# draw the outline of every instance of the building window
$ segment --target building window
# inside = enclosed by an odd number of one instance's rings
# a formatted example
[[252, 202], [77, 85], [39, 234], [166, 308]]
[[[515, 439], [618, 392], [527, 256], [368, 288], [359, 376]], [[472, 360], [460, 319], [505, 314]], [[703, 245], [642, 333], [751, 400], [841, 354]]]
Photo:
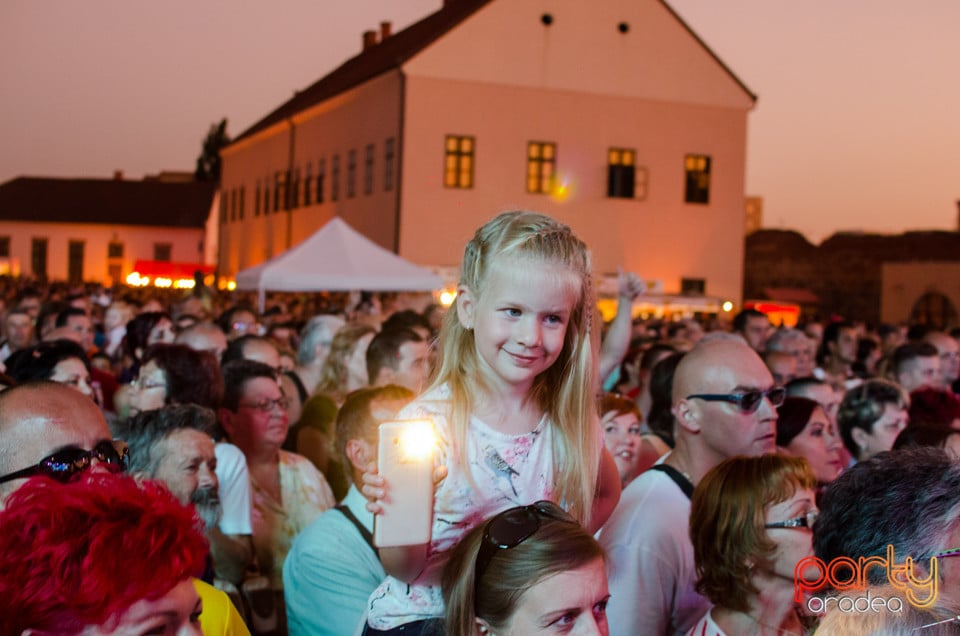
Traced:
[[227, 224], [228, 205], [229, 193], [221, 190], [220, 203], [220, 224]]
[[254, 217], [259, 216], [261, 211], [261, 198], [262, 194], [261, 189], [261, 183], [259, 178], [256, 183], [255, 195], [254, 210]]
[[682, 296], [704, 296], [705, 292], [706, 280], [699, 278], [681, 278], [680, 292]]
[[365, 163], [364, 186], [364, 194], [371, 195], [373, 191], [374, 173], [374, 156], [375, 148], [373, 144], [368, 144], [365, 149]]
[[608, 181], [607, 196], [613, 198], [633, 198], [635, 191], [635, 151], [631, 149], [615, 148], [610, 148], [608, 152]]
[[230, 201], [229, 205], [230, 213], [229, 215], [230, 221], [235, 221], [237, 212], [237, 190], [233, 189], [230, 193]]
[[385, 154], [384, 159], [385, 163], [384, 182], [384, 187], [385, 191], [389, 191], [393, 190], [394, 172], [395, 146], [395, 138], [388, 138], [385, 143]]
[[154, 256], [153, 261], [170, 262], [172, 254], [172, 243], [154, 243]]
[[124, 252], [124, 244], [119, 242], [110, 242], [108, 245], [108, 259], [122, 259]]
[[312, 170], [312, 163], [308, 163], [305, 170], [304, 186], [304, 206], [310, 206], [313, 202], [313, 192], [314, 184]]
[[10, 236], [0, 236], [0, 258], [10, 258]]
[[244, 218], [245, 206], [245, 189], [242, 185], [239, 191], [238, 212], [238, 218], [241, 222]]
[[474, 155], [475, 143], [473, 136], [457, 136], [447, 135], [445, 146], [445, 161], [444, 184], [446, 188], [473, 188]]
[[76, 285], [83, 282], [84, 241], [72, 240], [68, 242], [68, 282], [72, 285]]
[[287, 194], [287, 174], [283, 171], [278, 171], [275, 175], [275, 180], [274, 203], [273, 209], [275, 213], [285, 209], [288, 203]]
[[263, 211], [264, 215], [269, 214], [270, 210], [271, 195], [270, 192], [270, 185], [269, 187], [270, 180], [266, 178], [265, 182], [263, 204]]
[[326, 165], [325, 159], [320, 159], [318, 162], [318, 170], [316, 187], [317, 203], [323, 203], [325, 195], [325, 187]]
[[355, 197], [356, 183], [357, 154], [355, 149], [349, 151], [348, 155], [347, 178], [346, 194], [347, 198], [351, 198]]
[[48, 238], [33, 238], [31, 246], [31, 267], [33, 276], [44, 281], [47, 275], [47, 256]]
[[527, 158], [527, 192], [549, 194], [552, 190], [554, 181], [556, 161], [556, 144], [551, 142], [529, 142]]
[[340, 156], [337, 154], [332, 157], [331, 176], [331, 194], [330, 199], [334, 202], [338, 201], [339, 197], [340, 173]]
[[300, 207], [300, 188], [301, 184], [300, 177], [300, 169], [298, 167], [293, 170], [290, 187], [290, 202], [289, 209], [295, 209]]
[[685, 160], [686, 183], [685, 194], [685, 202], [692, 203], [707, 204], [709, 201], [711, 158], [705, 155], [686, 155]]

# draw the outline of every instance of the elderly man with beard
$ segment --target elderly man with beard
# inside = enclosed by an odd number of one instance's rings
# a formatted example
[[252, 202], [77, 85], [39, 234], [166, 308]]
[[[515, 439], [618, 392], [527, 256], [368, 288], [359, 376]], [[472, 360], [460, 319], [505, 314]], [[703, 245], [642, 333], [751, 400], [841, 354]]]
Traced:
[[224, 535], [219, 528], [221, 513], [213, 438], [216, 433], [216, 416], [212, 410], [194, 405], [171, 405], [139, 413], [125, 424], [122, 434], [131, 449], [130, 472], [136, 477], [162, 481], [184, 505], [193, 504], [205, 525], [215, 574], [217, 578], [236, 583], [242, 581], [249, 562], [250, 551], [236, 550], [236, 541]]

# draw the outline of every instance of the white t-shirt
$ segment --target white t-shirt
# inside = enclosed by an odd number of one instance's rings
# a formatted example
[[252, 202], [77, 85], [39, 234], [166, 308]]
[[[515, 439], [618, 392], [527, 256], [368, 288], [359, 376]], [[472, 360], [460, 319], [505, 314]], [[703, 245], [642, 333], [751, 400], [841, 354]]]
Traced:
[[245, 457], [239, 448], [227, 442], [220, 442], [215, 445], [215, 453], [217, 461], [216, 473], [219, 484], [219, 495], [223, 512], [219, 527], [221, 532], [230, 535], [252, 535], [251, 514], [252, 506], [251, 483]]
[[[447, 466], [448, 474], [435, 491], [432, 530], [425, 569], [410, 585], [388, 576], [369, 598], [368, 624], [375, 629], [388, 630], [414, 621], [444, 616], [444, 608], [439, 579], [450, 552], [471, 529], [500, 512], [513, 507], [553, 499], [554, 471], [552, 452], [552, 427], [545, 417], [533, 432], [521, 435], [508, 435], [495, 431], [477, 418], [471, 418], [466, 449], [467, 466], [460, 465], [455, 454], [448, 419], [450, 392], [445, 385], [423, 395], [400, 412], [398, 419], [432, 419], [439, 438], [440, 461]], [[477, 487], [472, 488], [467, 478], [467, 470]]]

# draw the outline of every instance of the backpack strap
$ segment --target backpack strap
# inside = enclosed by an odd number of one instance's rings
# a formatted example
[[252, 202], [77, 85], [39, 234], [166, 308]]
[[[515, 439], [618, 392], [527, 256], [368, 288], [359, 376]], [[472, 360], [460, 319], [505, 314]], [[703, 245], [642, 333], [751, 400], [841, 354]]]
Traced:
[[661, 463], [653, 466], [648, 470], [655, 470], [667, 474], [677, 485], [688, 498], [691, 498], [694, 490], [694, 487], [690, 480], [674, 467]]
[[371, 533], [355, 516], [347, 507], [341, 504], [339, 504], [334, 508], [339, 511], [356, 527], [358, 531], [379, 559], [379, 552], [373, 542], [373, 537]]

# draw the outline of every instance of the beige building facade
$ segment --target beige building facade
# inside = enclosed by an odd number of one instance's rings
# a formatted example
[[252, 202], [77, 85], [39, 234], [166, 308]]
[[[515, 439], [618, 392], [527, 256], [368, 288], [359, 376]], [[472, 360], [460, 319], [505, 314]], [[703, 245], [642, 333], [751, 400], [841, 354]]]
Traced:
[[890, 324], [923, 324], [942, 329], [960, 326], [958, 311], [960, 307], [960, 262], [908, 262], [904, 263], [883, 263], [882, 268], [881, 309], [881, 321]]
[[619, 265], [659, 284], [665, 293], [698, 293], [739, 302], [742, 294], [746, 120], [756, 98], [661, 0], [558, 0], [547, 5], [533, 0], [449, 0], [442, 9], [402, 32], [374, 34], [364, 51], [254, 125], [224, 151], [219, 256], [222, 271], [229, 274], [258, 263], [299, 242], [336, 214], [378, 243], [423, 266], [457, 266], [464, 245], [477, 227], [500, 211], [520, 208], [540, 211], [567, 223], [592, 247], [596, 273], [614, 273]]

